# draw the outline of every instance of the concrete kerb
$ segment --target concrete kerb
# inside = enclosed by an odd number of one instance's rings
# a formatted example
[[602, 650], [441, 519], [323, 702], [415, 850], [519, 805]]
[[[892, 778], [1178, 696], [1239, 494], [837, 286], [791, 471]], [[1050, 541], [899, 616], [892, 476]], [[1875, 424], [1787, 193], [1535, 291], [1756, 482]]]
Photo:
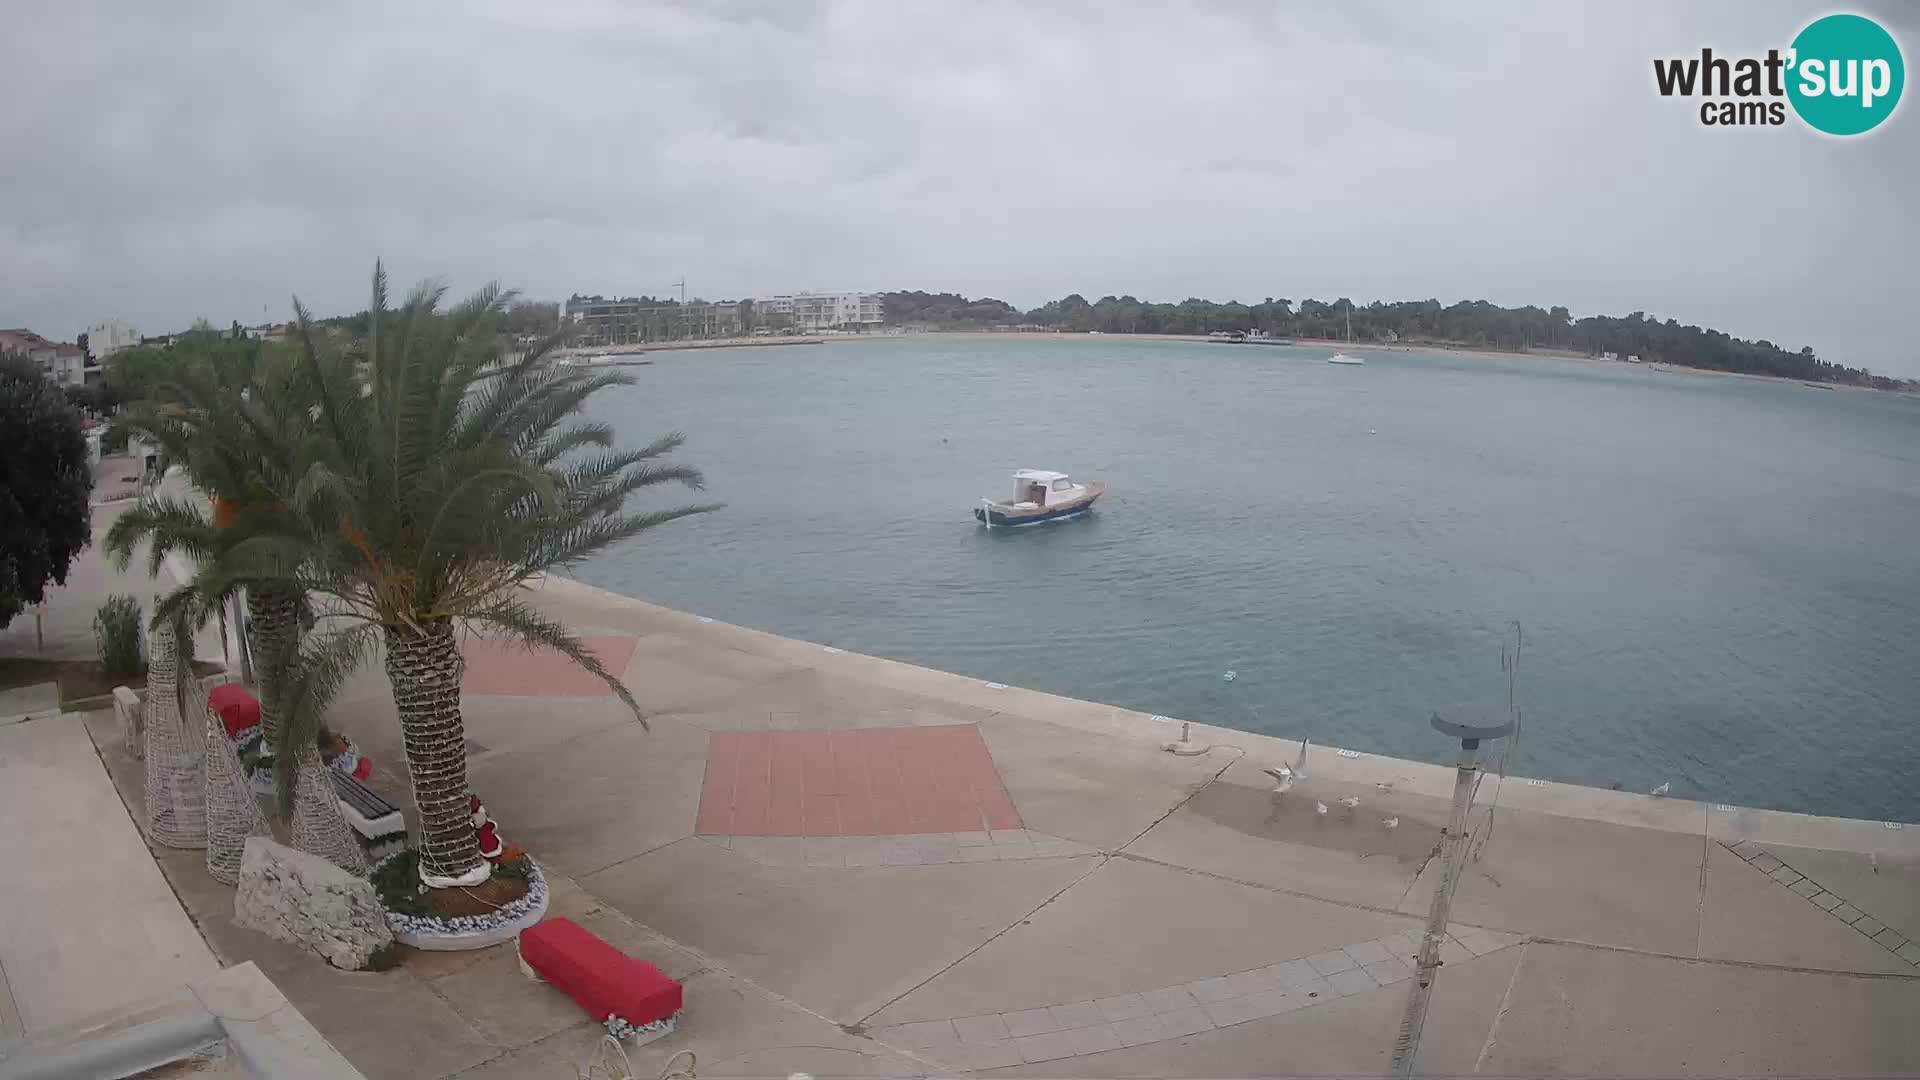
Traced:
[[[778, 636], [665, 608], [564, 577], [547, 576], [536, 586], [563, 602], [571, 600], [636, 608], [682, 635], [907, 690], [948, 702], [984, 708], [1159, 747], [1179, 737], [1181, 720], [999, 684]], [[1510, 776], [1500, 790], [1500, 805], [1558, 816], [1692, 835], [1709, 835], [1733, 845], [1742, 839], [1864, 853], [1920, 857], [1920, 826], [1811, 815], [1667, 798]], [[1451, 796], [1452, 768], [1314, 743], [1308, 769], [1316, 777], [1361, 785], [1392, 783], [1397, 790], [1441, 798]], [[1242, 751], [1254, 761], [1291, 761], [1298, 752], [1298, 741], [1189, 721], [1194, 742]], [[1498, 778], [1487, 777], [1478, 805], [1485, 805]]]
[[363, 1075], [320, 1035], [255, 964], [248, 961], [188, 985], [190, 999], [172, 1004], [154, 1017], [119, 1030], [62, 1045], [40, 1048], [20, 1057], [0, 1059], [0, 1080], [80, 1080], [84, 1078], [133, 1075], [180, 1061], [223, 1041], [244, 1065], [247, 1075], [292, 1080], [364, 1080]]

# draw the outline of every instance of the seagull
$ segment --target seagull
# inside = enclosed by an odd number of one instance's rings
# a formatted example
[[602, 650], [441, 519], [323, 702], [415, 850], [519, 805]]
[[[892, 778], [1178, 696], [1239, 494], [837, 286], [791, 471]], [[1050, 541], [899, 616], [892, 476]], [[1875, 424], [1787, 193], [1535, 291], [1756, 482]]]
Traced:
[[1396, 781], [1386, 781], [1384, 782], [1376, 782], [1374, 786], [1382, 792], [1391, 793], [1395, 790]]
[[[1304, 781], [1308, 778], [1304, 767], [1306, 762], [1308, 741], [1303, 739], [1301, 751], [1296, 760], [1290, 765], [1284, 763], [1276, 767], [1266, 768], [1261, 770], [1273, 778], [1276, 784], [1274, 794], [1283, 794], [1289, 790], [1298, 782]], [[1235, 673], [1228, 672], [1229, 677]]]
[[1296, 781], [1296, 777], [1290, 767], [1283, 765], [1276, 768], [1266, 768], [1261, 770], [1275, 780], [1274, 794], [1283, 794], [1290, 790]]
[[1315, 812], [1318, 817], [1325, 817], [1329, 812], [1329, 807], [1322, 801], [1315, 801]]
[[1350, 815], [1360, 806], [1361, 800], [1356, 796], [1349, 796], [1338, 800], [1340, 806]]
[[1390, 831], [1396, 829], [1399, 825], [1399, 818], [1397, 815], [1382, 819], [1381, 823], [1384, 828]]
[[1663, 797], [1669, 794], [1671, 787], [1671, 781], [1663, 783], [1651, 791], [1650, 795], [1654, 797]]

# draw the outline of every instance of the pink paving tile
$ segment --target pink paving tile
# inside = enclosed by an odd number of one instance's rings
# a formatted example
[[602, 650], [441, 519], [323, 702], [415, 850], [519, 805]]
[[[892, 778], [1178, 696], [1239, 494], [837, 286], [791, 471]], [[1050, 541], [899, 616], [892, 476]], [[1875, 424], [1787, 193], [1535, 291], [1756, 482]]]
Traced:
[[[467, 638], [460, 644], [466, 667], [462, 685], [466, 693], [523, 696], [589, 697], [612, 696], [613, 691], [604, 681], [578, 667], [568, 657], [547, 648], [531, 650], [522, 644], [484, 638]], [[582, 643], [617, 677], [631, 661], [636, 642], [633, 637], [588, 637]]]
[[988, 751], [973, 725], [851, 730], [717, 733], [712, 738], [697, 827], [702, 834], [813, 836], [864, 835], [1018, 829], [1022, 824]]
[[[764, 835], [768, 833], [768, 815], [771, 792], [772, 747], [764, 741], [737, 735], [724, 736], [738, 745], [738, 764], [731, 823], [732, 835]], [[697, 831], [711, 834], [712, 830], [703, 827]]]
[[842, 836], [877, 835], [874, 825], [874, 807], [867, 767], [865, 743], [860, 739], [835, 736], [832, 744], [834, 769], [841, 787], [839, 818]]
[[[793, 739], [767, 738], [771, 757], [769, 773], [769, 792], [765, 835], [794, 836], [804, 835], [804, 771], [799, 742]], [[755, 738], [761, 733], [747, 733], [739, 737]], [[767, 736], [800, 733], [766, 733]]]

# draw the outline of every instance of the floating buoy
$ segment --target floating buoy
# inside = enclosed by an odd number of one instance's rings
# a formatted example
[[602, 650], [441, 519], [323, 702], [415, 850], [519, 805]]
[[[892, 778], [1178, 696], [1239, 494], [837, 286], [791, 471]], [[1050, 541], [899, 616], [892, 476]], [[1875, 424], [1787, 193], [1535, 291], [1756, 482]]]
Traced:
[[1234, 670], [1227, 670], [1222, 676], [1225, 681], [1234, 681], [1237, 677], [1237, 672]]

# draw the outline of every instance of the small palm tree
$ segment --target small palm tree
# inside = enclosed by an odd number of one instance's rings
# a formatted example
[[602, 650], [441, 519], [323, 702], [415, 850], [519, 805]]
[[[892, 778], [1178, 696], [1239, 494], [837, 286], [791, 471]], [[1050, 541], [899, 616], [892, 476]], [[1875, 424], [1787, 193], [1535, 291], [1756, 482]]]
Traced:
[[681, 517], [718, 509], [708, 504], [635, 514], [624, 511], [629, 494], [669, 482], [700, 488], [698, 470], [663, 460], [683, 439], [674, 433], [636, 450], [614, 451], [611, 427], [577, 417], [590, 395], [630, 378], [553, 362], [552, 339], [513, 356], [508, 350], [505, 312], [514, 295], [491, 286], [442, 313], [443, 288], [422, 284], [397, 310], [389, 308], [386, 273], [376, 264], [364, 355], [352, 355], [325, 341], [296, 300], [297, 350], [314, 407], [289, 427], [301, 433], [291, 485], [277, 491], [285, 509], [235, 524], [248, 535], [214, 554], [208, 587], [219, 591], [227, 581], [274, 582], [321, 599], [321, 620], [286, 673], [281, 718], [289, 739], [310, 739], [322, 710], [354, 668], [382, 651], [396, 706], [421, 829], [420, 875], [429, 887], [476, 884], [490, 874], [471, 826], [460, 696], [463, 661], [456, 634], [462, 623], [490, 627], [531, 646], [555, 649], [600, 678], [639, 716], [633, 696], [566, 627], [532, 609], [519, 594], [528, 581]]
[[[211, 518], [190, 499], [157, 498], [120, 514], [106, 536], [106, 549], [123, 569], [140, 543], [149, 545], [149, 574], [155, 574], [169, 552], [178, 550], [207, 564], [217, 552], [251, 536], [250, 522], [279, 515], [302, 433], [311, 422], [312, 393], [294, 354], [202, 330], [176, 345], [166, 376], [147, 388], [147, 396], [125, 408], [118, 422], [159, 446], [165, 464], [179, 464], [214, 505]], [[364, 862], [339, 811], [314, 739], [301, 743], [283, 739], [278, 715], [286, 696], [274, 677], [296, 651], [307, 598], [298, 587], [270, 577], [226, 582], [226, 591], [244, 590], [260, 697], [263, 741], [289, 767], [283, 771], [282, 813], [290, 813], [296, 844], [354, 870]], [[189, 586], [196, 621], [218, 608], [227, 596], [199, 580]], [[176, 619], [189, 617], [183, 598], [166, 610]]]

